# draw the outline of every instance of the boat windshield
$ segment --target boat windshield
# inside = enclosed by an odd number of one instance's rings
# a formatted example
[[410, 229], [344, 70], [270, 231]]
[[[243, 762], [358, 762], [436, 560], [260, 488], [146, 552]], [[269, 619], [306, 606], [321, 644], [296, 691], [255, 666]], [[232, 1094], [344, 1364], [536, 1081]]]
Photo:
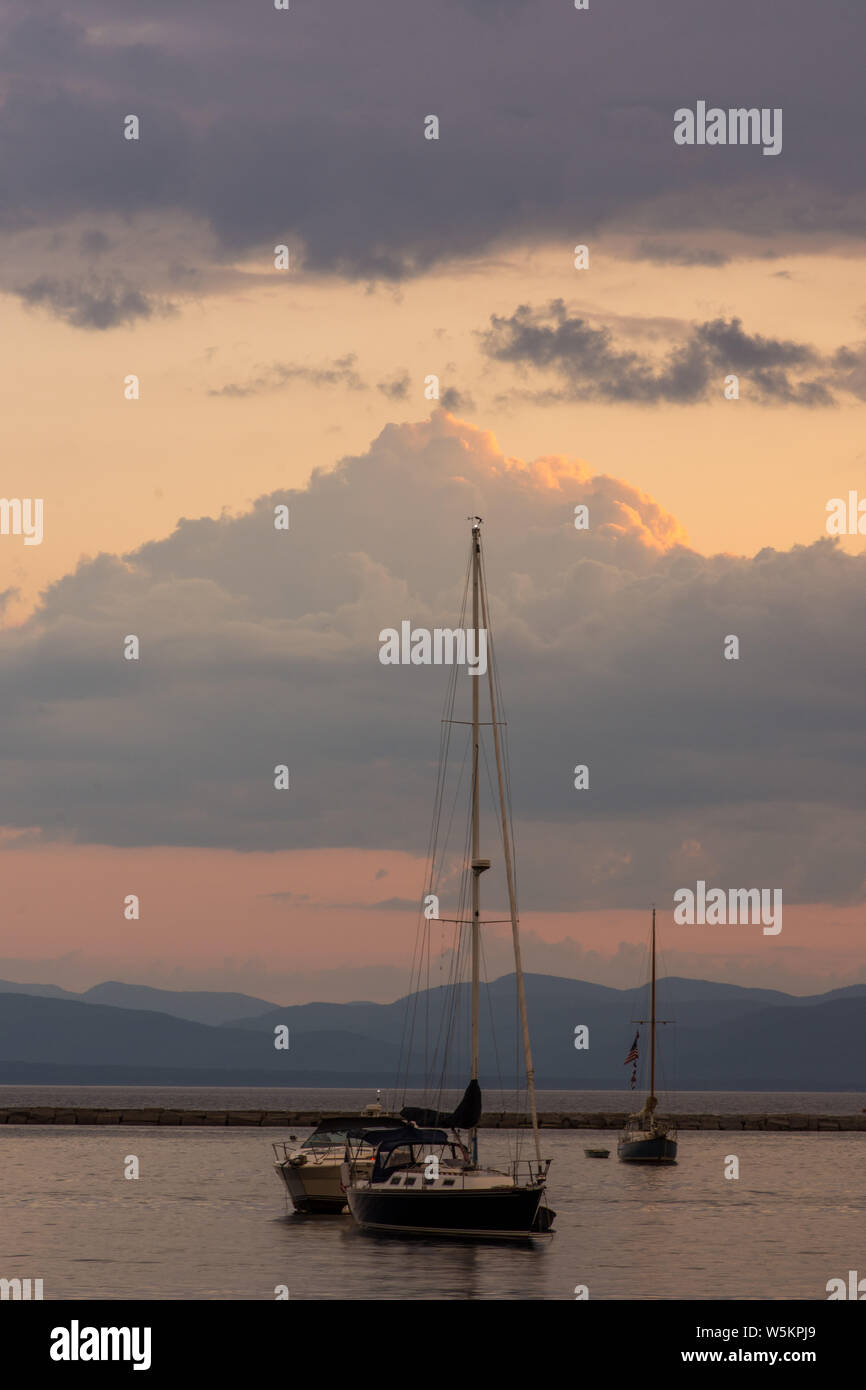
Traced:
[[355, 1116], [357, 1117], [332, 1117], [321, 1122], [313, 1133], [302, 1144], [301, 1148], [315, 1148], [345, 1145], [347, 1137], [359, 1138], [372, 1129], [380, 1128], [384, 1131], [395, 1127], [395, 1119], [386, 1117]]
[[305, 1140], [301, 1147], [305, 1149], [336, 1146], [342, 1146], [345, 1142], [347, 1131], [343, 1130], [317, 1130]]

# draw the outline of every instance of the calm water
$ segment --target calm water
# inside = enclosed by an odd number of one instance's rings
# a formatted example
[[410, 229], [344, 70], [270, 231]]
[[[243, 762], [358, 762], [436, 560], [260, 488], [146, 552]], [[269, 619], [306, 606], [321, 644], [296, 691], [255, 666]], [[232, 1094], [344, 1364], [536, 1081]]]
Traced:
[[[287, 1217], [282, 1185], [272, 1170], [270, 1142], [288, 1135], [288, 1130], [3, 1126], [0, 1130], [3, 1182], [0, 1191], [0, 1276], [43, 1278], [46, 1298], [270, 1300], [276, 1285], [287, 1284], [292, 1299], [572, 1299], [576, 1284], [586, 1284], [592, 1299], [698, 1298], [825, 1299], [827, 1279], [866, 1269], [863, 1134], [683, 1133], [678, 1166], [653, 1172], [618, 1164], [612, 1133], [544, 1131], [543, 1151], [552, 1157], [550, 1200], [557, 1213], [556, 1234], [529, 1248], [382, 1237], [360, 1233], [348, 1217]], [[481, 1134], [484, 1159], [506, 1159], [511, 1135], [492, 1130]], [[201, 1092], [153, 1091], [151, 1103], [203, 1104]], [[265, 1105], [261, 1093], [219, 1093], [225, 1106]], [[608, 1160], [586, 1160], [582, 1150], [593, 1143], [615, 1150]], [[123, 1178], [124, 1159], [134, 1153], [140, 1161], [140, 1180]], [[723, 1178], [727, 1154], [740, 1160], [739, 1181]], [[358, 1096], [328, 1093], [323, 1105], [357, 1104]], [[119, 1092], [121, 1105], [143, 1104], [142, 1090]], [[4, 1088], [32, 1101], [50, 1088]], [[802, 1098], [786, 1097], [779, 1109], [806, 1109]], [[837, 1098], [823, 1097], [823, 1109], [843, 1109]], [[65, 1088], [56, 1094], [67, 1104], [74, 1088]], [[108, 1088], [97, 1088], [100, 1103], [107, 1104]], [[706, 1108], [721, 1109], [719, 1095]]]

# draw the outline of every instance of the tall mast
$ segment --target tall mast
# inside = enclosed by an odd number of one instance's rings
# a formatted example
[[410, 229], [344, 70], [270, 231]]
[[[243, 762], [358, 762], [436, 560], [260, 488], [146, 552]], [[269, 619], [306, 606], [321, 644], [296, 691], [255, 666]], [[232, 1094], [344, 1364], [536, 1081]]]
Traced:
[[656, 910], [653, 906], [652, 913], [651, 976], [651, 1086], [650, 1095], [654, 1099], [655, 1057], [655, 1026], [656, 962], [656, 936], [655, 932]]
[[[482, 871], [479, 853], [480, 844], [479, 771], [479, 677], [470, 675], [472, 691], [472, 836], [471, 855], [472, 877], [471, 901], [472, 913], [471, 937], [472, 979], [472, 1077], [477, 1083], [479, 1067], [479, 991], [480, 969], [480, 876]], [[472, 529], [472, 625], [474, 632], [474, 650], [476, 661], [480, 652], [479, 621], [480, 518], [474, 517]], [[472, 1162], [477, 1163], [478, 1150], [477, 1127], [471, 1130]]]
[[[486, 591], [481, 583], [482, 623], [488, 634], [488, 657], [487, 666], [489, 697], [495, 754], [503, 843], [512, 933], [519, 1008], [521, 1023], [528, 1096], [536, 1157], [540, 1167], [542, 1162], [535, 1089], [534, 1069], [532, 1057], [521, 955], [512, 852], [504, 787], [503, 766], [493, 675], [492, 651], [490, 647]], [[480, 565], [480, 538], [479, 534], [478, 559]]]

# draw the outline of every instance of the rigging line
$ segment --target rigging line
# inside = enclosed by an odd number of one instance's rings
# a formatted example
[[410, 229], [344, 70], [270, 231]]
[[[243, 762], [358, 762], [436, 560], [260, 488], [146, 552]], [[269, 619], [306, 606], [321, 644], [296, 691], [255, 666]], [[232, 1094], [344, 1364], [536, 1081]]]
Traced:
[[425, 948], [427, 944], [422, 904], [419, 908], [416, 920], [416, 937], [413, 953], [409, 987], [404, 1014], [400, 1054], [401, 1058], [401, 1087], [404, 1098], [408, 1085], [408, 1073], [415, 1041], [419, 997], [422, 992], [422, 985], [424, 974]]
[[[447, 722], [454, 725], [464, 725], [473, 726], [473, 721], [469, 720], [451, 720], [440, 722]], [[479, 727], [492, 727], [494, 722], [492, 721], [479, 721]], [[501, 727], [505, 727], [505, 721], [495, 721]]]
[[[439, 1031], [427, 1075], [431, 1089], [438, 1089], [433, 1081], [435, 1073], [439, 1070], [438, 1092], [440, 1099], [446, 1082], [450, 1048], [453, 1042], [459, 987], [463, 971], [464, 942], [462, 928], [458, 925], [455, 931], [455, 944], [449, 972], [449, 982], [440, 1018]], [[466, 909], [467, 875], [464, 870], [459, 883], [458, 911], [462, 914]], [[467, 821], [464, 837], [464, 865], [468, 854], [471, 837], [471, 809], [467, 813]], [[441, 1063], [436, 1063], [441, 1050]]]
[[479, 747], [484, 766], [487, 776], [487, 782], [491, 798], [491, 805], [495, 807], [496, 801], [496, 794], [493, 783], [487, 748], [482, 739], [479, 739]]
[[[509, 829], [503, 772], [501, 746], [498, 730], [494, 725], [493, 739], [496, 756], [502, 836], [504, 846], [509, 895], [509, 905], [512, 916], [512, 932], [516, 979], [525, 1062], [527, 1091], [531, 1115], [536, 1160], [540, 1168], [542, 1161], [537, 1113], [537, 1108], [525, 986], [521, 963], [519, 920], [512, 856], [513, 834]], [[495, 666], [488, 666], [488, 684], [492, 719], [496, 719]], [[486, 582], [481, 584], [482, 618], [486, 629], [490, 627]]]
[[[448, 825], [445, 837], [443, 851], [443, 861], [447, 854], [447, 850], [451, 840], [451, 831], [456, 810], [459, 800], [460, 788], [462, 787], [468, 755], [469, 747], [468, 741], [464, 752], [464, 756], [457, 787], [451, 808]], [[437, 890], [440, 887], [438, 877], [431, 885], [431, 891], [434, 886]], [[440, 876], [444, 871], [444, 863], [439, 870]], [[442, 962], [440, 958], [440, 975], [442, 971]], [[432, 935], [432, 925], [430, 925], [430, 932]], [[437, 1051], [434, 1048], [434, 1059]]]
[[[447, 1081], [447, 1072], [456, 1038], [461, 985], [464, 977], [469, 949], [469, 935], [462, 926], [458, 926], [458, 948], [455, 958], [453, 974], [453, 987], [449, 1001], [450, 1009], [447, 1019], [443, 1016], [444, 1036], [442, 1051], [442, 1067], [439, 1090], [440, 1100]], [[465, 866], [460, 881], [459, 910], [462, 917], [468, 910], [471, 880], [468, 870]], [[471, 806], [467, 806], [464, 848], [464, 866], [468, 865], [471, 852], [472, 832]]]
[[[458, 927], [456, 946], [452, 956], [448, 990], [440, 1017], [439, 1032], [433, 1054], [434, 1065], [428, 1074], [432, 1080], [435, 1070], [435, 1058], [441, 1054], [441, 1068], [439, 1078], [439, 1091], [440, 1101], [445, 1084], [455, 1030], [454, 1024], [459, 1000], [459, 983], [462, 977], [465, 949], [462, 932]], [[449, 682], [449, 698], [446, 708], [449, 735], [456, 701], [458, 668], [455, 663]], [[464, 624], [473, 566], [473, 546], [470, 545], [459, 623]], [[449, 815], [448, 833], [440, 854], [439, 873], [444, 872], [444, 862], [451, 836], [451, 827], [459, 798], [459, 785]], [[467, 902], [468, 879], [465, 867], [459, 887], [458, 916], [464, 916]], [[463, 864], [468, 865], [471, 840], [471, 807], [468, 807], [464, 840]], [[443, 769], [443, 791], [440, 800], [444, 800], [444, 783], [447, 778], [447, 769]], [[464, 753], [464, 762], [461, 770], [460, 785], [465, 771], [466, 757]], [[437, 824], [437, 845], [442, 843]]]
[[[403, 1075], [403, 1095], [407, 1088], [410, 1059], [414, 1044], [425, 940], [429, 946], [428, 920], [423, 917], [423, 904], [416, 920], [415, 944], [413, 948], [411, 978], [415, 977], [416, 963], [418, 974], [418, 988], [410, 990], [404, 1012], [401, 1036], [400, 1056], [406, 1059]], [[441, 722], [437, 768], [437, 780], [426, 854], [432, 880], [446, 774], [451, 735], [449, 723]], [[452, 714], [456, 692], [456, 665], [449, 673], [444, 706], [446, 715]], [[472, 558], [471, 550], [464, 581], [459, 625], [463, 625], [471, 578]], [[427, 1046], [425, 1035], [425, 1055]], [[400, 1084], [398, 1072], [398, 1090]]]
[[[442, 999], [439, 1027], [439, 1033], [429, 1066], [425, 1074], [425, 1105], [429, 1105], [431, 1101], [436, 1100], [436, 1108], [439, 1108], [437, 1096], [441, 1096], [442, 1084], [435, 1080], [437, 1067], [445, 1067], [447, 1063], [447, 1044], [443, 1047], [443, 1037], [447, 1038], [447, 1032], [443, 1033], [443, 1025], [447, 1020], [453, 1008], [455, 961], [459, 954], [459, 942], [455, 931], [451, 957], [451, 965], [449, 969], [449, 980]], [[440, 1048], [444, 1047], [441, 1063], [436, 1063]]]
[[[514, 824], [510, 756], [507, 735], [501, 735], [500, 746], [503, 765], [503, 775], [512, 862], [512, 879], [516, 900], [519, 904], [518, 860], [516, 850], [516, 834]], [[507, 710], [500, 679], [498, 661], [492, 631], [488, 630], [488, 659], [490, 663], [498, 710], [502, 718], [502, 724], [507, 725]], [[486, 552], [482, 551], [481, 556], [482, 577], [486, 608], [488, 615], [488, 629], [490, 630], [487, 573], [486, 566]]]
[[[493, 1050], [495, 1070], [499, 1085], [500, 1105], [502, 1111], [501, 1100], [506, 1094], [494, 1018], [493, 1007], [490, 991], [486, 949], [483, 937], [481, 943], [481, 950], [482, 966], [485, 983], [485, 993], [490, 1024], [490, 1032]], [[512, 1141], [506, 1130], [506, 1147], [510, 1158], [512, 1155]], [[516, 1152], [512, 1156], [517, 1157]]]
[[430, 956], [431, 934], [428, 928], [424, 935], [426, 972], [425, 979], [424, 1006], [425, 1069], [428, 1047], [428, 1042], [430, 1027], [429, 1021], [430, 999]]
[[[440, 756], [437, 775], [436, 813], [434, 819], [434, 825], [431, 829], [431, 840], [428, 846], [428, 857], [430, 861], [431, 881], [436, 875], [436, 855], [442, 807], [447, 783], [448, 759], [452, 740], [451, 727], [456, 700], [458, 667], [454, 664], [450, 669], [444, 711], [447, 718], [442, 721], [443, 734], [440, 740]], [[467, 571], [458, 625], [462, 625], [464, 621], [471, 573], [471, 556]]]
[[[512, 1020], [514, 1043], [514, 1111], [519, 1112], [525, 1108], [527, 1098], [524, 1086], [520, 1083], [524, 1071], [520, 1019], [519, 1000], [516, 979], [512, 1006], [513, 1010]], [[519, 1145], [515, 1158], [519, 1157]]]
[[460, 795], [469, 755], [471, 744], [471, 739], [467, 738], [464, 750], [464, 754], [456, 788], [451, 804], [451, 809], [442, 846], [442, 854], [435, 880], [431, 881], [430, 891], [439, 886], [439, 880], [444, 871], [443, 861], [446, 857], [451, 838], [451, 832], [455, 813], [460, 801]]
[[[447, 770], [452, 736], [450, 730], [450, 725], [443, 722], [443, 727], [446, 731], [440, 739], [440, 744], [433, 823], [430, 841], [428, 845], [429, 883], [432, 892], [432, 883], [436, 876], [437, 855], [440, 832], [442, 811], [447, 788]], [[454, 693], [449, 677], [449, 707], [453, 708]]]
[[[454, 1051], [460, 1044], [458, 1029], [460, 1005], [471, 951], [471, 935], [462, 924], [458, 929], [459, 935], [459, 952], [455, 963], [454, 984], [451, 1001], [452, 1007], [450, 1021], [443, 1050], [443, 1086], [447, 1076], [447, 1068], [452, 1062]], [[471, 887], [471, 875], [468, 867], [471, 855], [472, 835], [472, 805], [467, 803], [466, 814], [463, 865], [460, 881], [459, 910], [462, 918], [470, 912]]]
[[[665, 1035], [665, 1026], [671, 1027], [672, 1044], [668, 1050], [670, 1055], [669, 1064], [666, 1065], [665, 1055], [657, 1050], [657, 1071], [661, 1078], [660, 1090], [674, 1093], [678, 1092], [678, 1048], [676, 1044], [676, 1018], [665, 1019], [656, 1019], [661, 1028], [659, 1035], [659, 1043]], [[667, 950], [660, 948], [657, 942], [657, 1002], [660, 1007], [664, 1003], [663, 1012], [668, 1012], [667, 1005], [670, 1001], [670, 990], [659, 992], [658, 986], [662, 981], [670, 978]], [[668, 998], [665, 1003], [662, 996], [668, 994]]]
[[649, 1005], [645, 997], [648, 993], [650, 988], [649, 979], [649, 967], [651, 931], [648, 927], [645, 936], [645, 947], [641, 965], [635, 964], [632, 971], [631, 977], [634, 982], [627, 991], [638, 996], [632, 1004], [632, 1012], [636, 1010], [640, 1017], [630, 1017], [630, 1024], [641, 1025], [648, 1022]]
[[427, 1091], [428, 1099], [433, 1101], [437, 1110], [443, 1108], [443, 1096], [447, 1086], [450, 1047], [453, 1043], [454, 1020], [456, 1015], [460, 977], [463, 969], [461, 961], [465, 953], [460, 937], [460, 930], [456, 927], [454, 935], [454, 947], [452, 953], [452, 968], [447, 995], [443, 1003], [440, 1024], [440, 1036], [437, 1042], [437, 1054], [441, 1045], [441, 1059], [437, 1067], [432, 1067], [428, 1075]]
[[[436, 863], [438, 863], [439, 835], [441, 835], [442, 811], [448, 786], [448, 773], [450, 749], [453, 736], [450, 732], [450, 720], [448, 720], [448, 731], [443, 738], [439, 750], [439, 764], [436, 776], [436, 791], [434, 825], [434, 833], [428, 846], [428, 860], [430, 860], [430, 877], [432, 882], [436, 875]], [[454, 691], [449, 693], [453, 706]]]
[[[646, 930], [645, 937], [645, 949], [642, 972], [637, 984], [633, 988], [633, 992], [638, 995], [637, 1008], [639, 1018], [633, 1018], [629, 1021], [639, 1027], [649, 1023], [650, 1008], [648, 996], [651, 988], [648, 973], [652, 931], [651, 927]], [[642, 1048], [639, 1063], [638, 1078], [640, 1083], [638, 1088], [641, 1092], [648, 1091], [649, 1071], [644, 1047]]]
[[409, 988], [404, 1009], [403, 1031], [400, 1050], [400, 1071], [397, 1089], [398, 1096], [405, 1103], [412, 1052], [414, 1048], [415, 1030], [423, 964], [423, 941], [419, 928], [419, 937], [413, 957]]
[[[518, 1112], [525, 1108], [525, 1098], [522, 1094], [520, 1079], [522, 1073], [520, 1056], [521, 1050], [519, 1020], [519, 1005], [515, 989], [514, 1007], [515, 1011], [515, 1055], [513, 1075], [514, 1079], [514, 1096], [513, 1111]], [[488, 781], [492, 805], [496, 803], [496, 793], [493, 786], [491, 766], [487, 748], [482, 744], [483, 759]], [[504, 1096], [506, 1089], [502, 1083], [502, 1072], [495, 1033], [493, 1039], [501, 1091]], [[519, 1157], [521, 1135], [518, 1133], [517, 1144], [514, 1158]], [[510, 917], [506, 919], [485, 919], [500, 922], [512, 922]], [[500, 824], [498, 828], [498, 840], [502, 842], [502, 829]], [[508, 819], [509, 828], [512, 822], [509, 808]], [[512, 864], [515, 857], [512, 842]], [[491, 1031], [492, 1029], [492, 1012], [491, 1014]], [[514, 872], [512, 876], [514, 882], [515, 876]]]
[[412, 957], [408, 990], [404, 1004], [401, 1031], [401, 1040], [397, 1073], [394, 1090], [395, 1094], [394, 1103], [390, 1108], [395, 1108], [400, 1102], [401, 1094], [405, 1101], [408, 1068], [406, 1039], [410, 1031], [410, 1013], [412, 1018], [411, 1033], [414, 1038], [414, 1021], [413, 1002], [415, 991], [415, 982], [416, 962], [420, 946], [420, 940], [422, 909], [419, 908], [416, 923], [416, 937]]
[[[504, 797], [512, 864], [512, 883], [516, 904], [519, 903], [519, 888], [511, 786], [510, 758], [507, 733], [503, 732], [499, 739], [503, 776]], [[500, 722], [507, 727], [507, 719], [503, 693], [501, 685], [495, 640], [493, 635], [489, 603], [485, 552], [481, 556], [485, 619], [487, 630], [488, 659], [498, 712], [502, 717]], [[504, 850], [504, 832], [500, 825], [499, 838]]]
[[[459, 793], [459, 788], [450, 812], [444, 844], [442, 838], [442, 823], [448, 784], [448, 755], [451, 749], [451, 724], [456, 702], [458, 670], [456, 664], [450, 673], [445, 703], [447, 722], [443, 722], [440, 741], [440, 762], [428, 850], [431, 892], [442, 873], [451, 837], [451, 828]], [[453, 1024], [459, 1000], [459, 988], [465, 968], [465, 958], [468, 952], [467, 933], [458, 930], [456, 947], [453, 953], [443, 1010], [440, 1015], [439, 1035], [433, 1045], [432, 1059], [442, 1056], [440, 1092], [445, 1083], [453, 1038], [457, 1034]], [[432, 930], [425, 918], [421, 928], [426, 952], [428, 988], [425, 994], [425, 1059], [429, 1058], [431, 1042], [429, 974]], [[468, 871], [470, 849], [468, 833], [458, 911], [461, 918], [465, 914], [471, 882]], [[461, 605], [461, 625], [465, 625], [465, 616], [472, 573], [475, 545], [471, 542]], [[413, 1040], [417, 1007], [417, 997], [412, 1016], [412, 1032]], [[445, 1029], [444, 1045], [442, 1039], [443, 1027], [450, 1019], [451, 1027]], [[424, 957], [418, 962], [420, 978]], [[471, 817], [467, 815], [467, 831], [471, 823]]]
[[433, 1079], [439, 1065], [440, 1051], [442, 1058], [441, 1065], [445, 1065], [447, 1059], [447, 1021], [451, 1013], [456, 963], [459, 952], [459, 941], [455, 930], [454, 937], [454, 945], [450, 953], [447, 981], [443, 988], [443, 993], [437, 998], [438, 1020], [438, 1027], [431, 1041], [431, 1049], [425, 1059], [425, 1091], [429, 1093], [433, 1084]]

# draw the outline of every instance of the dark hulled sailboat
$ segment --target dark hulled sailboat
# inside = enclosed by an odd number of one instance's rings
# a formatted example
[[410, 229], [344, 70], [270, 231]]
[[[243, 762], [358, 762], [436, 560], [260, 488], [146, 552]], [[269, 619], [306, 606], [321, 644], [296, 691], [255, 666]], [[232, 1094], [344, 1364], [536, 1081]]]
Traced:
[[676, 1128], [671, 1124], [661, 1122], [656, 1116], [657, 1099], [655, 1093], [656, 1022], [656, 909], [652, 908], [651, 966], [650, 1070], [650, 1091], [640, 1112], [628, 1118], [617, 1146], [618, 1157], [621, 1161], [635, 1163], [669, 1164], [677, 1162]]
[[[479, 804], [480, 676], [472, 676], [471, 833], [463, 873], [468, 874], [472, 916], [459, 924], [470, 928], [471, 966], [471, 1078], [461, 1102], [451, 1114], [412, 1106], [401, 1109], [405, 1125], [383, 1136], [363, 1135], [363, 1141], [377, 1144], [372, 1172], [366, 1174], [355, 1160], [353, 1142], [347, 1142], [343, 1179], [350, 1211], [361, 1228], [377, 1231], [482, 1238], [528, 1238], [551, 1230], [554, 1215], [544, 1203], [549, 1162], [541, 1157], [532, 1060], [521, 959], [511, 835], [507, 806], [486, 593], [481, 556], [481, 518], [474, 517], [472, 528], [468, 580], [472, 593], [472, 625], [476, 654], [480, 649], [480, 631], [488, 633], [487, 683], [498, 795], [498, 805], [514, 952], [517, 992], [535, 1159], [516, 1159], [504, 1170], [478, 1163], [478, 1123], [483, 1109], [479, 1080], [480, 880], [491, 860], [481, 857]], [[451, 1015], [447, 1032], [452, 1035], [456, 1021]], [[437, 861], [434, 844], [430, 867]]]

